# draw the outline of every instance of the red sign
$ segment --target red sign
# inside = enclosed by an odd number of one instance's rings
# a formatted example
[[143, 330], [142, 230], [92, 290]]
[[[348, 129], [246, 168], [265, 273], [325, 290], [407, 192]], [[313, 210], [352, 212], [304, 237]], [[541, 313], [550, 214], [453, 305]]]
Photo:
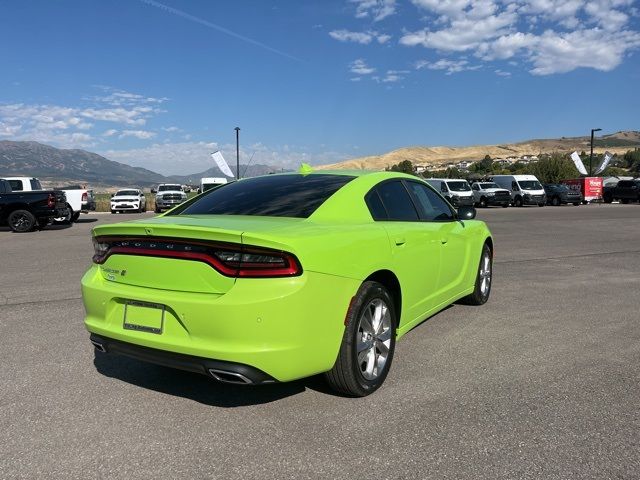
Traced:
[[567, 185], [571, 189], [580, 192], [584, 200], [588, 202], [602, 199], [603, 189], [603, 181], [602, 177], [584, 177], [580, 178], [563, 180], [562, 183]]

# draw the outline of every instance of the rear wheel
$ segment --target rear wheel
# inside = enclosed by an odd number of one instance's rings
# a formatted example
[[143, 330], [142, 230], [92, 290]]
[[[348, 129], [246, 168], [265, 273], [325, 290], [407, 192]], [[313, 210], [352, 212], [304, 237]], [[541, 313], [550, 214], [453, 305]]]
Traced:
[[20, 233], [32, 231], [35, 227], [37, 223], [35, 216], [27, 210], [23, 210], [19, 209], [14, 211], [10, 213], [7, 219], [8, 226], [12, 231]]
[[473, 293], [461, 299], [461, 303], [469, 305], [481, 305], [487, 302], [490, 295], [492, 280], [492, 255], [491, 250], [487, 244], [485, 243], [483, 247], [478, 269], [475, 285]]
[[67, 204], [66, 207], [65, 215], [61, 217], [57, 217], [53, 219], [55, 223], [69, 224], [73, 222], [72, 217], [73, 219], [73, 210], [69, 204]]
[[385, 287], [377, 282], [368, 281], [363, 283], [353, 300], [347, 315], [347, 323], [336, 362], [331, 370], [325, 374], [326, 380], [333, 389], [347, 395], [361, 397], [371, 394], [381, 386], [387, 375], [392, 362], [395, 346], [395, 332], [397, 321], [393, 300]]
[[627, 204], [629, 203], [629, 199], [622, 199], [620, 200], [622, 204]]

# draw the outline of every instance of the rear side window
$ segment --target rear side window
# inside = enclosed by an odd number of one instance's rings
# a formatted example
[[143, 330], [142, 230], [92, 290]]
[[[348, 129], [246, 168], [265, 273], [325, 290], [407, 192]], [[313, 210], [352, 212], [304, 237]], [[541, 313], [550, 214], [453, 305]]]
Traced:
[[34, 178], [33, 178], [31, 179], [30, 180], [31, 190], [42, 190], [42, 187], [38, 179]]
[[23, 185], [21, 180], [8, 180], [8, 182], [12, 190], [12, 191], [16, 192], [17, 191], [23, 191]]
[[367, 205], [374, 220], [388, 220], [388, 215], [384, 206], [377, 191], [378, 190], [373, 190], [366, 196], [365, 200]]
[[418, 214], [406, 189], [400, 181], [388, 181], [380, 185], [375, 189], [379, 195], [379, 197], [386, 210], [388, 220], [405, 221], [418, 221]]
[[[617, 186], [619, 187], [628, 188], [633, 186], [634, 185], [634, 181], [630, 181], [620, 180]], [[13, 188], [13, 185], [12, 186]]]
[[271, 175], [247, 179], [227, 184], [215, 189], [207, 191], [203, 196], [194, 202], [175, 209], [168, 215], [241, 215], [287, 217], [307, 218], [331, 196], [355, 177], [344, 175], [318, 174], [305, 175], [293, 174]]

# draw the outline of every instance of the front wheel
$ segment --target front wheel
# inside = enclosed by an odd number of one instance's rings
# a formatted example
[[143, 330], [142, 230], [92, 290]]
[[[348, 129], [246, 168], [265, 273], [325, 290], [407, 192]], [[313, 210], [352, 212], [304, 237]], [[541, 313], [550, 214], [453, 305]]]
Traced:
[[480, 200], [479, 205], [480, 207], [485, 208], [487, 207], [487, 199], [484, 197], [483, 196]]
[[575, 206], [579, 206], [580, 204], [580, 202], [574, 202], [573, 205]]
[[521, 197], [516, 197], [514, 201], [514, 206], [519, 207], [523, 207], [523, 201]]
[[22, 233], [31, 231], [35, 228], [37, 223], [36, 218], [30, 211], [26, 210], [19, 209], [12, 212], [8, 215], [7, 221], [9, 228], [13, 231], [18, 233]]
[[553, 197], [551, 203], [554, 206], [559, 206], [560, 204], [560, 199], [557, 197]]
[[478, 269], [474, 290], [471, 294], [463, 298], [460, 302], [469, 305], [482, 305], [487, 302], [490, 295], [492, 282], [492, 252], [488, 245], [485, 243], [483, 247]]
[[362, 397], [371, 394], [382, 385], [390, 369], [395, 348], [395, 332], [397, 320], [393, 299], [386, 288], [378, 282], [368, 281], [362, 284], [352, 302], [347, 315], [347, 322], [337, 359], [332, 369], [325, 373], [326, 380], [334, 390], [351, 396]]

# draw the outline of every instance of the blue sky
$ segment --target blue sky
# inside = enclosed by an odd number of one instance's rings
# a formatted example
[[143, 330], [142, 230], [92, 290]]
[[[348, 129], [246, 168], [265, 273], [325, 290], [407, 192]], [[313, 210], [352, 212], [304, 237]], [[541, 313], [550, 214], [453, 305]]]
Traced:
[[632, 0], [533, 0], [510, 2], [499, 0], [328, 0], [317, 1], [221, 0], [200, 1], [154, 0], [0, 0], [0, 139], [39, 141], [57, 146], [89, 149], [113, 159], [168, 174], [195, 173], [212, 165], [208, 153], [219, 148], [230, 163], [235, 159], [234, 126], [241, 126], [242, 160], [288, 167], [304, 162], [327, 163], [411, 145], [463, 145], [500, 143], [538, 138], [583, 135], [596, 126], [607, 132], [639, 128], [640, 94], [640, 6]]

